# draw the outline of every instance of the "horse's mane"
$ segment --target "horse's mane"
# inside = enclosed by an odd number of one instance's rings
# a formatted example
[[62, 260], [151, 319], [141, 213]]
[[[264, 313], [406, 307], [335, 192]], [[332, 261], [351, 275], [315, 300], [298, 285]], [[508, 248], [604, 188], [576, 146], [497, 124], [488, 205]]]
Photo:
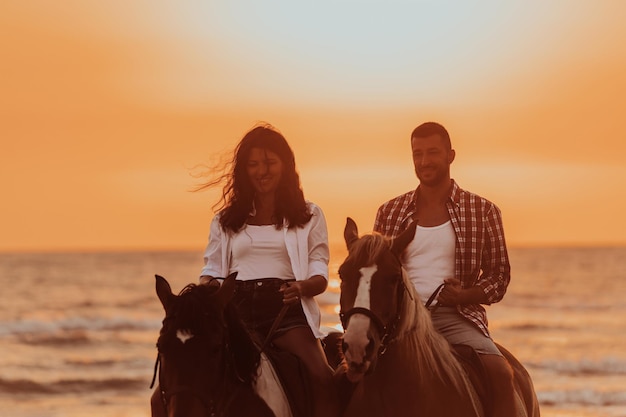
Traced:
[[208, 314], [207, 304], [206, 300], [215, 290], [214, 288], [204, 285], [189, 284], [180, 291], [176, 300], [172, 315], [177, 328], [183, 328], [197, 335], [202, 334], [207, 327], [206, 317]]
[[459, 390], [465, 390], [469, 382], [462, 367], [454, 355], [448, 342], [433, 326], [430, 313], [423, 304], [420, 297], [409, 278], [406, 270], [402, 269], [402, 278], [409, 294], [405, 295], [404, 311], [402, 318], [399, 333], [406, 337], [412, 349], [417, 350], [416, 359], [420, 369], [429, 369], [442, 380], [452, 382]]
[[371, 234], [365, 235], [355, 241], [354, 241], [344, 262], [345, 263], [352, 262], [366, 266], [373, 265], [383, 251], [389, 250], [390, 246], [390, 240], [382, 235], [377, 233], [373, 233]]
[[[407, 290], [404, 294], [403, 310], [397, 330], [396, 341], [403, 340], [414, 353], [410, 355], [414, 360], [410, 365], [416, 367], [416, 371], [420, 378], [425, 378], [428, 374], [433, 374], [443, 381], [452, 383], [460, 391], [471, 390], [471, 384], [460, 364], [453, 355], [451, 347], [445, 338], [434, 329], [429, 312], [423, 304], [413, 284], [409, 279], [406, 271], [402, 267], [402, 276], [403, 284]], [[378, 233], [364, 235], [351, 246], [346, 262], [350, 261], [367, 266], [373, 265], [383, 252], [390, 250], [392, 240]]]
[[220, 312], [221, 306], [211, 302], [210, 296], [216, 292], [218, 287], [203, 285], [189, 284], [181, 290], [178, 296], [174, 319], [177, 323], [179, 328], [185, 328], [198, 335], [210, 336], [209, 329], [215, 329], [210, 325], [210, 320], [219, 320], [218, 325], [225, 328], [227, 335], [225, 352], [231, 358], [223, 358], [231, 361], [238, 380], [242, 381], [248, 385], [255, 380], [260, 360], [260, 354], [259, 349], [238, 314], [234, 305], [230, 302], [226, 303], [224, 309]]

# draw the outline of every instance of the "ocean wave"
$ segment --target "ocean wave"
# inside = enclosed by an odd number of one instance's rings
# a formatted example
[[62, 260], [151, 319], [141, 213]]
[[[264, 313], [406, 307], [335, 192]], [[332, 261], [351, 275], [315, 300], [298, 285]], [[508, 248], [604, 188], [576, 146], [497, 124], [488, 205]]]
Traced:
[[[61, 395], [103, 392], [112, 392], [147, 391], [150, 382], [144, 378], [111, 378], [99, 380], [71, 379], [66, 379], [50, 382], [43, 382], [26, 379], [19, 379], [13, 380], [0, 378], [0, 391], [5, 395]], [[537, 391], [537, 397], [540, 404], [546, 406], [626, 406], [626, 391], [600, 391], [592, 389], [575, 389], [573, 390], [563, 390]]]
[[90, 343], [90, 339], [85, 331], [75, 331], [62, 332], [53, 334], [47, 333], [24, 333], [16, 335], [19, 342], [25, 344], [43, 346], [73, 346], [86, 345]]
[[606, 392], [589, 389], [582, 389], [578, 390], [565, 390], [537, 392], [537, 396], [540, 404], [544, 405], [561, 406], [565, 405], [592, 406], [622, 406], [626, 405], [626, 392], [622, 391], [612, 391]]
[[55, 335], [63, 332], [68, 333], [72, 333], [80, 339], [81, 337], [81, 332], [98, 331], [147, 330], [159, 330], [161, 326], [160, 320], [138, 319], [133, 319], [121, 317], [107, 318], [97, 318], [70, 317], [53, 321], [31, 320], [26, 320], [6, 322], [0, 322], [0, 337], [13, 336], [36, 335]]
[[582, 359], [578, 361], [552, 361], [531, 362], [527, 364], [531, 367], [555, 371], [561, 374], [573, 376], [582, 375], [580, 376], [601, 375], [626, 375], [626, 362], [621, 359], [613, 357], [608, 357], [599, 360]]
[[577, 331], [576, 327], [569, 326], [550, 324], [541, 323], [537, 322], [529, 322], [527, 323], [514, 323], [510, 324], [504, 323], [500, 323], [500, 327], [503, 329], [519, 331], [543, 331], [547, 330], [572, 331]]
[[47, 383], [25, 379], [20, 379], [12, 380], [0, 378], [0, 392], [7, 394], [31, 394], [64, 395], [70, 393], [92, 393], [96, 391], [125, 391], [142, 389], [146, 389], [150, 383], [145, 379], [119, 378], [112, 378], [100, 380], [92, 380], [76, 379], [60, 380]]
[[74, 358], [76, 359], [71, 359], [65, 360], [64, 364], [74, 367], [88, 367], [93, 368], [91, 367], [104, 368], [109, 368], [113, 366], [119, 365], [121, 361], [117, 358], [94, 360], [96, 359], [80, 359]]

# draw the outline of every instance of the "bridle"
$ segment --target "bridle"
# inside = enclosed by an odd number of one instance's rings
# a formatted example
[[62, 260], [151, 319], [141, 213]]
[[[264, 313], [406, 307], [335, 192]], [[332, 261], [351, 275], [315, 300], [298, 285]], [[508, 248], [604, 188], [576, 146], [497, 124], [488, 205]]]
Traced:
[[404, 308], [405, 291], [411, 299], [413, 298], [400, 272], [400, 274], [394, 276], [394, 278], [399, 278], [399, 284], [396, 290], [397, 310], [393, 318], [388, 323], [384, 323], [382, 319], [374, 312], [368, 308], [360, 307], [354, 307], [346, 311], [340, 311], [339, 315], [342, 326], [346, 329], [350, 318], [355, 314], [361, 314], [367, 316], [374, 325], [381, 336], [381, 342], [376, 356], [382, 356], [386, 351], [389, 345], [395, 341], [397, 336], [396, 331], [402, 317], [402, 313]]
[[[173, 397], [180, 394], [189, 394], [201, 402], [204, 408], [206, 416], [213, 417], [219, 417], [224, 416], [226, 411], [237, 394], [237, 390], [240, 384], [228, 394], [224, 388], [225, 375], [227, 374], [228, 367], [232, 366], [236, 370], [232, 363], [233, 358], [229, 356], [228, 360], [220, 361], [220, 371], [213, 387], [205, 387], [201, 390], [192, 386], [186, 385], [181, 385], [169, 388], [165, 387], [163, 383], [161, 367], [162, 344], [160, 340], [157, 343], [157, 357], [155, 361], [154, 371], [152, 381], [150, 387], [152, 389], [158, 376], [160, 398], [166, 415], [168, 415], [168, 408]], [[223, 352], [229, 353], [229, 344], [227, 339], [228, 329], [227, 323], [223, 322], [222, 340]], [[167, 314], [163, 321], [163, 326], [165, 326], [166, 322], [174, 319], [175, 315]], [[241, 377], [237, 376], [238, 379], [242, 381]]]
[[[239, 336], [239, 320], [233, 317], [234, 307], [227, 302], [223, 307], [223, 314], [219, 324], [221, 332], [221, 339], [218, 344], [219, 348], [219, 367], [215, 373], [212, 383], [206, 384], [199, 389], [188, 384], [177, 385], [173, 387], [168, 387], [164, 384], [162, 368], [162, 358], [164, 354], [164, 335], [167, 330], [168, 323], [176, 320], [181, 304], [166, 308], [166, 315], [163, 321], [161, 335], [157, 343], [157, 357], [155, 361], [153, 377], [149, 388], [153, 388], [158, 377], [159, 385], [159, 396], [166, 415], [170, 406], [173, 397], [185, 393], [198, 400], [204, 408], [205, 415], [211, 417], [224, 417], [229, 411], [236, 398], [241, 395], [241, 390], [249, 388], [256, 374], [256, 370], [252, 370], [253, 374], [248, 375], [249, 371], [240, 366], [240, 349], [231, 350], [231, 342], [236, 343]], [[213, 329], [209, 330], [206, 326], [210, 319], [216, 313], [207, 309], [205, 300], [196, 300], [198, 304], [183, 304], [183, 312], [186, 307], [195, 307], [191, 315], [198, 320], [196, 326], [202, 328], [195, 337], [202, 339], [208, 334], [214, 334], [218, 332]], [[257, 345], [253, 340], [249, 340], [251, 350], [257, 349], [259, 355], [263, 352], [275, 330], [285, 314], [286, 305], [275, 320], [265, 342], [262, 346]], [[191, 290], [199, 287], [191, 283], [181, 291], [180, 295], [192, 296], [197, 298], [198, 293]]]

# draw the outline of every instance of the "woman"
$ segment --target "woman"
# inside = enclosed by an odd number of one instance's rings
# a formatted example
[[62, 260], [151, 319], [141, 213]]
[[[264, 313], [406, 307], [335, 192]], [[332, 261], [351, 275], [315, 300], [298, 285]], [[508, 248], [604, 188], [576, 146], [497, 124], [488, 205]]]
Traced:
[[319, 330], [321, 314], [314, 297], [327, 288], [329, 252], [327, 229], [324, 215], [319, 207], [305, 200], [296, 169], [294, 154], [283, 135], [270, 125], [262, 125], [254, 128], [246, 134], [236, 148], [230, 172], [200, 188], [207, 188], [225, 181], [221, 209], [211, 223], [209, 241], [204, 256], [205, 265], [201, 272], [200, 283], [211, 285], [216, 282], [213, 277], [225, 277], [237, 271], [237, 288], [234, 300], [245, 323], [264, 340], [268, 335], [283, 306], [287, 306], [286, 312], [270, 336], [273, 344], [279, 349], [290, 352], [300, 359], [310, 375], [316, 417], [337, 415], [332, 386], [332, 370], [327, 362], [319, 339], [324, 334]]

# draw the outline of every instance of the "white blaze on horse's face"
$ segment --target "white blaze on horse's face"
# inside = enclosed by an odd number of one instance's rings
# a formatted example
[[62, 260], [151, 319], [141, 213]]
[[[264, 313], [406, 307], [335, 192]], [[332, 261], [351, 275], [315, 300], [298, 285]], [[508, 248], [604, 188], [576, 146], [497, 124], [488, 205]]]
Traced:
[[[366, 348], [369, 343], [368, 332], [370, 325], [370, 318], [362, 314], [356, 313], [349, 318], [346, 331], [343, 337], [344, 341], [348, 345], [348, 349], [345, 355], [348, 363], [360, 364], [364, 364], [366, 353]], [[372, 278], [377, 270], [376, 264], [372, 266], [360, 268], [361, 277], [359, 282], [353, 308], [359, 307], [370, 310], [370, 295]]]
[[176, 333], [176, 337], [185, 345], [186, 341], [194, 337], [193, 332], [192, 334], [189, 330], [183, 329], [178, 329]]

